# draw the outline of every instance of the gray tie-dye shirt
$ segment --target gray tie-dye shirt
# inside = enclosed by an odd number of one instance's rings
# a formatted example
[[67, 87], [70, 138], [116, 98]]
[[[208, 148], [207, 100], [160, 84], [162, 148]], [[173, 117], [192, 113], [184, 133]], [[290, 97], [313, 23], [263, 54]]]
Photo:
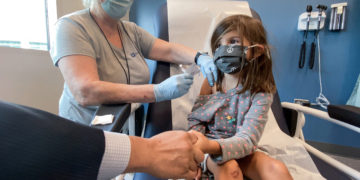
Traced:
[[223, 163], [232, 159], [238, 159], [246, 156], [254, 152], [257, 148], [257, 144], [263, 132], [265, 124], [267, 121], [267, 114], [273, 99], [273, 95], [269, 93], [259, 93], [251, 95], [249, 91], [241, 94], [237, 93], [241, 90], [242, 86], [240, 86], [223, 93], [217, 92], [219, 93], [208, 95], [200, 95], [195, 102], [192, 111], [188, 116], [189, 128], [203, 133], [207, 137], [213, 139], [219, 143], [221, 148], [222, 154], [217, 156], [211, 155], [212, 159], [219, 164]]

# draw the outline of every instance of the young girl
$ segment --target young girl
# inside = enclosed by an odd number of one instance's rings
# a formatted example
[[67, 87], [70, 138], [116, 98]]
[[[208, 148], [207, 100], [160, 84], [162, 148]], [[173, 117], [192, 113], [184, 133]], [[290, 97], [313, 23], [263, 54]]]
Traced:
[[274, 79], [272, 73], [272, 63], [266, 38], [266, 32], [261, 22], [257, 19], [242, 15], [235, 15], [226, 18], [218, 24], [211, 38], [211, 46], [215, 63], [218, 69], [219, 78], [214, 87], [210, 87], [207, 81], [203, 82], [200, 94], [195, 103], [191, 113], [188, 117], [189, 123], [189, 128], [196, 131], [191, 131], [198, 136], [198, 145], [204, 152], [209, 154], [204, 161], [203, 172], [209, 171], [214, 174], [215, 179], [242, 179], [244, 175], [252, 179], [292, 179], [286, 167], [282, 162], [272, 158], [257, 150], [257, 144], [260, 139], [265, 125], [267, 121], [267, 114], [271, 105], [273, 97], [273, 93], [276, 91]]

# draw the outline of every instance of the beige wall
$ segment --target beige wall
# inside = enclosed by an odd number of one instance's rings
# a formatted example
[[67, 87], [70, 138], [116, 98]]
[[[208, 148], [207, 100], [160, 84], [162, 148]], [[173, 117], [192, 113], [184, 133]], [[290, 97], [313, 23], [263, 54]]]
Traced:
[[[82, 5], [82, 0], [57, 0], [56, 3], [56, 7], [57, 12], [56, 14], [58, 18], [70, 13], [84, 8], [83, 3]], [[129, 12], [127, 12], [127, 14], [121, 19], [125, 20], [128, 20], [129, 18]], [[53, 7], [52, 3], [48, 3], [51, 4]]]
[[38, 108], [56, 114], [58, 113], [58, 102], [63, 86], [63, 79], [59, 71], [59, 69], [53, 66], [49, 53], [46, 51], [30, 50], [4, 47], [0, 47], [0, 100], [6, 101]]
[[[58, 113], [58, 103], [63, 87], [63, 79], [59, 69], [53, 66], [52, 61], [50, 57], [49, 52], [45, 51], [23, 49], [4, 47], [0, 47], [0, 100], [6, 101], [29, 106], [47, 111], [56, 114]], [[56, 0], [56, 5], [54, 1], [49, 1], [49, 7], [50, 14], [55, 14], [55, 18], [52, 22], [56, 22], [56, 16], [60, 17], [67, 14], [84, 8], [82, 4], [82, 0]]]
[[57, 11], [57, 15], [58, 17], [62, 17], [62, 16], [70, 13], [84, 8], [82, 4], [82, 0], [58, 0], [56, 1]]
[[[58, 113], [58, 103], [63, 87], [63, 79], [59, 69], [53, 66], [49, 53], [50, 52], [45, 51], [22, 49], [16, 48], [0, 47], [0, 100], [6, 101], [29, 106], [47, 111], [56, 114]], [[83, 8], [81, 0], [56, 0], [56, 8], [49, 7], [50, 13], [56, 13], [58, 17], [60, 17], [66, 14]]]

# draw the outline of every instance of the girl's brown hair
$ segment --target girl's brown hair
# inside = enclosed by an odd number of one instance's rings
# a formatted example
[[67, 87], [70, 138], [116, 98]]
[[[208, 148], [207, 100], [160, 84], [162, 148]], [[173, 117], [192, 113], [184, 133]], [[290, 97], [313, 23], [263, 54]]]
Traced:
[[[212, 35], [211, 40], [211, 48], [213, 55], [217, 47], [220, 46], [220, 41], [224, 35], [232, 31], [236, 31], [239, 35], [243, 43], [243, 38], [245, 38], [249, 41], [250, 45], [260, 44], [264, 46], [264, 52], [260, 56], [248, 63], [248, 65], [243, 68], [239, 74], [239, 83], [241, 83], [243, 87], [239, 93], [243, 93], [249, 89], [252, 94], [260, 92], [274, 93], [276, 89], [272, 71], [272, 62], [268, 42], [267, 44], [266, 32], [260, 20], [248, 16], [242, 15], [234, 15], [226, 18], [219, 23], [216, 28]], [[222, 91], [222, 82], [224, 74], [218, 70], [219, 77], [216, 83], [217, 91]], [[249, 52], [254, 55], [255, 48], [250, 48]]]

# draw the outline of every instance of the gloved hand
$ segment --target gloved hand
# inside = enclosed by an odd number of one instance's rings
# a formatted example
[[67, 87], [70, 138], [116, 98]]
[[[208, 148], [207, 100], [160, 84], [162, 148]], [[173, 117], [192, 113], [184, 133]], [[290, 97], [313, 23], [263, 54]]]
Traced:
[[156, 100], [156, 102], [178, 98], [187, 93], [193, 82], [193, 76], [187, 73], [183, 73], [185, 74], [180, 74], [172, 76], [165, 80], [159, 84], [154, 85], [154, 92]]
[[200, 66], [201, 70], [201, 71], [205, 77], [206, 77], [208, 81], [210, 86], [212, 86], [215, 84], [213, 83], [217, 81], [217, 68], [215, 64], [214, 65], [214, 61], [209, 55], [205, 54], [203, 54], [199, 56], [197, 60], [197, 64]]

